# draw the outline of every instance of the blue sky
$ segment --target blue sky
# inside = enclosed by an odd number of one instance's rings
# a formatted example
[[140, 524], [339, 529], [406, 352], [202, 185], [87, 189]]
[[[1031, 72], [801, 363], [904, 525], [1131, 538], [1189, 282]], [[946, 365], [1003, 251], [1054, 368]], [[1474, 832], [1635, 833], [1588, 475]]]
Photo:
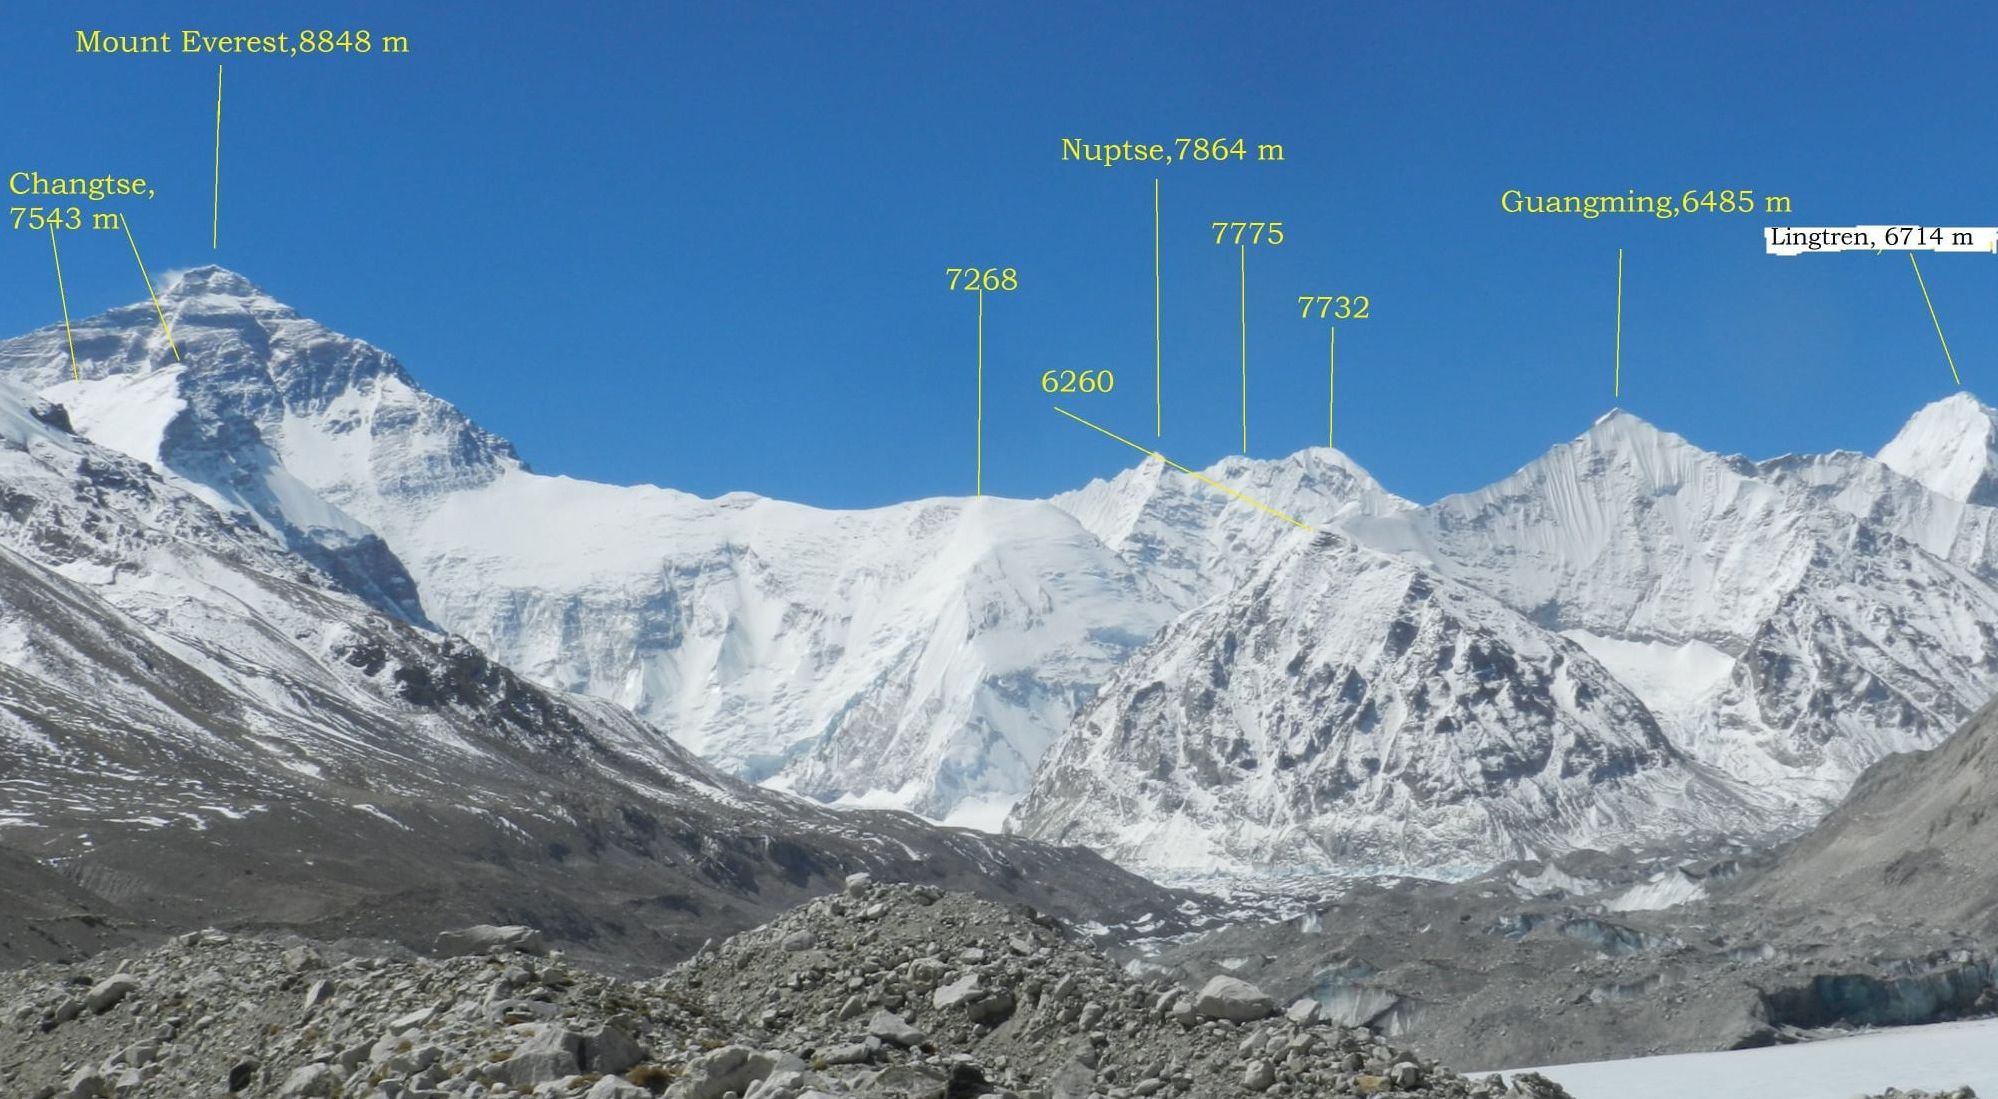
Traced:
[[[36, 1], [13, 4], [0, 59], [8, 172], [146, 175], [160, 195], [126, 210], [152, 269], [220, 261], [319, 319], [394, 351], [427, 387], [464, 408], [547, 472], [716, 493], [740, 489], [841, 507], [971, 491], [975, 302], [944, 289], [944, 268], [967, 263], [1016, 266], [1022, 289], [986, 302], [985, 488], [1041, 496], [1126, 466], [1135, 455], [1054, 414], [1037, 381], [1046, 369], [1112, 369], [1117, 388], [1066, 405], [1192, 466], [1238, 451], [1238, 255], [1211, 242], [1212, 219], [1282, 219], [1287, 243], [1248, 256], [1250, 451], [1268, 457], [1325, 441], [1326, 324], [1296, 318], [1298, 293], [1366, 293], [1373, 316], [1339, 326], [1338, 444], [1392, 489], [1423, 501], [1498, 479], [1617, 404], [1711, 448], [1753, 454], [1878, 446], [1920, 405], [1955, 389], [1904, 255], [1763, 256], [1764, 223], [1995, 225], [1992, 18], [1977, 7], [1681, 5], [817, 5], [349, 4], [308, 19], [262, 4], [202, 4], [196, 17]], [[220, 249], [209, 242], [214, 59], [77, 57], [73, 30], [274, 33], [307, 24], [408, 35], [409, 57], [226, 60]], [[1741, 188], [1793, 198], [1789, 216], [1555, 219], [1503, 215], [1500, 192], [1581, 193]], [[1998, 399], [1998, 256], [1929, 255], [1922, 266], [1966, 386]], [[1285, 145], [1285, 163], [1101, 167], [1060, 161], [1062, 137], [1112, 141], [1229, 135]], [[59, 319], [45, 238], [0, 232], [0, 331], [14, 333]], [[80, 234], [64, 247], [72, 310], [81, 315], [144, 296], [124, 240]], [[1164, 435], [1153, 440], [1152, 185], [1161, 189]], [[1611, 397], [1616, 251], [1625, 249], [1624, 394]]]

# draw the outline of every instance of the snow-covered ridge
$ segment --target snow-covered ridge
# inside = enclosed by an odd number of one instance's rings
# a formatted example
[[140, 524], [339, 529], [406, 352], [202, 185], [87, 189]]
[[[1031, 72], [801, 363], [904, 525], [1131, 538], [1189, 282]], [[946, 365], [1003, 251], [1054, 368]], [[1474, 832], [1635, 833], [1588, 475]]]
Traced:
[[[0, 371], [65, 401], [106, 443], [154, 463], [215, 506], [247, 514], [392, 614], [461, 634], [539, 682], [620, 702], [734, 772], [823, 799], [897, 805], [944, 817], [969, 800], [993, 812], [1024, 793], [1040, 755], [1109, 672], [1179, 611], [1228, 586], [1230, 561], [1253, 558], [1272, 533], [1177, 474], [1157, 491], [1127, 485], [1099, 492], [1099, 504], [1136, 527], [1203, 544], [1190, 561], [1220, 566], [1184, 583], [1169, 583], [1130, 545], [1108, 545], [1066, 509], [1046, 501], [942, 499], [843, 513], [735, 493], [713, 501], [654, 486], [618, 487], [532, 473], [508, 445], [425, 391], [384, 351], [326, 330], [229, 271], [202, 267], [171, 281], [160, 296], [185, 360], [175, 364], [148, 305], [119, 309], [76, 325], [86, 380], [71, 383], [59, 328], [0, 343]], [[1343, 508], [1378, 510], [1373, 480], [1330, 451], [1277, 463], [1226, 463], [1216, 471], [1328, 517]]]
[[[1886, 755], [1934, 745], [1998, 688], [1998, 573], [1991, 548], [1998, 510], [1945, 496], [1875, 460], [1849, 453], [1756, 462], [1710, 453], [1619, 410], [1494, 486], [1427, 505], [1363, 512], [1251, 583], [1254, 595], [1220, 599], [1181, 618], [1113, 677], [1055, 750], [1013, 823], [1030, 834], [1089, 842], [1129, 862], [1176, 874], [1325, 861], [1444, 870], [1518, 854], [1709, 832], [1746, 836], [1795, 830], [1829, 807], [1866, 766]], [[1655, 764], [1620, 771], [1614, 781], [1566, 773], [1439, 798], [1474, 774], [1565, 741], [1606, 751], [1627, 728], [1657, 728], [1665, 749]], [[1328, 560], [1361, 561], [1348, 538], [1412, 572], [1326, 571]], [[1545, 688], [1586, 667], [1587, 690], [1568, 703]], [[1468, 675], [1461, 654], [1482, 643], [1509, 654]], [[1599, 729], [1590, 714], [1622, 696], [1626, 715]], [[1985, 418], [1956, 417], [1981, 448]], [[1541, 656], [1569, 644], [1562, 674]], [[1489, 598], [1482, 612], [1456, 596], [1455, 589]]]
[[[62, 401], [79, 432], [164, 471], [176, 486], [278, 541], [384, 614], [458, 633], [537, 682], [621, 703], [727, 770], [822, 800], [988, 818], [1032, 790], [1034, 819], [1156, 866], [1187, 842], [1234, 866], [1365, 857], [1468, 866], [1499, 854], [1684, 831], [1790, 827], [1834, 798], [1860, 769], [1883, 754], [1931, 744], [1998, 686], [1998, 508], [1986, 506], [1993, 414], [1964, 395], [1925, 408], [1877, 460], [1849, 452], [1757, 462], [1715, 454], [1619, 411], [1493, 486], [1420, 507], [1390, 494], [1345, 454], [1318, 448], [1275, 460], [1225, 459], [1207, 473], [1319, 527], [1317, 540], [1151, 460], [1050, 500], [931, 499], [853, 512], [736, 494], [709, 501], [666, 488], [609, 486], [538, 473], [377, 348], [326, 329], [230, 272], [202, 267], [167, 283], [161, 297], [185, 360], [176, 364], [147, 302], [77, 322], [85, 380], [73, 383], [59, 326], [0, 343], [0, 376]], [[1485, 782], [1484, 769], [1526, 744], [1646, 762], [1527, 781]], [[1183, 676], [1259, 686], [1252, 701], [1160, 711], [1145, 691]], [[1228, 759], [1237, 738], [1291, 764], [1242, 776], [1187, 764], [1202, 752]], [[1346, 669], [1364, 685], [1303, 710], [1310, 666]], [[1513, 669], [1501, 676], [1465, 666], [1465, 636], [1489, 636]], [[1257, 807], [1257, 824], [1220, 843], [1232, 798]], [[1434, 663], [1389, 652], [1408, 628]], [[1373, 836], [1344, 848], [1329, 837], [1343, 827]], [[1309, 754], [1281, 746], [1317, 727]], [[1113, 773], [1132, 780], [1099, 797]]]

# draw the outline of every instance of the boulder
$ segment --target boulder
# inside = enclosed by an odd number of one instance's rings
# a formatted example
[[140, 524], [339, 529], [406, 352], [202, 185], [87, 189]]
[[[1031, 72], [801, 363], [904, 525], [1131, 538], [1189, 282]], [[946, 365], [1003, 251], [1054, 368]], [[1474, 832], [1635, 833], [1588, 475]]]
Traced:
[[580, 1054], [581, 1067], [584, 1071], [606, 1074], [618, 1074], [645, 1060], [648, 1053], [633, 1037], [620, 1027], [606, 1023], [594, 1033], [583, 1036]]
[[817, 1059], [828, 1065], [848, 1065], [868, 1063], [872, 1059], [873, 1051], [866, 1043], [854, 1042], [829, 1046], [818, 1051]]
[[128, 974], [120, 973], [105, 979], [92, 986], [84, 997], [85, 1006], [92, 1012], [100, 1014], [109, 1010], [120, 1002], [128, 995], [140, 987], [140, 981]]
[[767, 1076], [779, 1066], [777, 1056], [733, 1044], [710, 1051], [689, 1064], [685, 1077], [666, 1090], [667, 1099], [722, 1099], [728, 1092], [743, 1093], [753, 1084]]
[[899, 1015], [883, 1010], [875, 1013], [868, 1025], [868, 1033], [888, 1043], [904, 1048], [919, 1047], [926, 1039], [924, 1032], [914, 1027]]
[[58, 1093], [66, 1099], [97, 1099], [104, 1094], [108, 1086], [103, 1076], [94, 1069], [87, 1067], [78, 1070], [68, 1081], [64, 1089]]
[[546, 953], [545, 939], [539, 930], [521, 925], [477, 925], [472, 927], [440, 933], [436, 940], [437, 953], [441, 956], [457, 956], [487, 953], [502, 953], [515, 952], [541, 955]]
[[390, 1033], [399, 1034], [405, 1031], [422, 1027], [437, 1017], [438, 1011], [436, 1007], [432, 1006], [411, 1011], [389, 1021], [388, 1028]]
[[1049, 1082], [1049, 1093], [1053, 1099], [1085, 1099], [1095, 1093], [1096, 1073], [1095, 1067], [1078, 1058], [1067, 1060], [1056, 1070]]
[[341, 1078], [339, 1070], [331, 1064], [316, 1063], [303, 1066], [293, 1071], [285, 1080], [276, 1093], [278, 1099], [326, 1099], [336, 1094]]
[[1236, 1022], [1253, 1022], [1276, 1014], [1277, 1009], [1272, 999], [1257, 987], [1239, 979], [1227, 976], [1216, 976], [1205, 984], [1195, 998], [1194, 1009], [1201, 1017]]
[[160, 1050], [159, 1041], [147, 1039], [129, 1045], [113, 1056], [113, 1062], [138, 1068], [142, 1068], [158, 1059]]
[[556, 1025], [544, 1025], [534, 1036], [517, 1048], [513, 1055], [493, 1068], [493, 1077], [518, 1089], [528, 1090], [547, 1082], [577, 1073], [581, 1070], [580, 1055], [584, 1040], [580, 1035]]
[[310, 1012], [331, 998], [338, 988], [332, 980], [321, 979], [315, 981], [309, 986], [304, 999], [304, 1010]]
[[280, 959], [288, 972], [299, 973], [324, 967], [324, 962], [320, 955], [310, 945], [300, 945], [284, 951]]
[[932, 997], [932, 1006], [939, 1010], [949, 1009], [984, 996], [985, 992], [980, 975], [974, 972], [965, 974], [957, 980], [937, 988]]
[[1017, 1003], [1012, 993], [1004, 989], [997, 989], [982, 997], [965, 1004], [966, 1017], [973, 1023], [991, 1026], [995, 1026], [1011, 1017]]

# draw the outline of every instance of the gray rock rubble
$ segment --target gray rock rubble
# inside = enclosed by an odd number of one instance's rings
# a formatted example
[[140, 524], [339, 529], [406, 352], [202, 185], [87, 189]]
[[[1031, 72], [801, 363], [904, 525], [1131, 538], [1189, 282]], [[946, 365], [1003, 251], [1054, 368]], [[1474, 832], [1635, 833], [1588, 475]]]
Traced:
[[1219, 977], [1200, 990], [1136, 979], [1045, 916], [931, 888], [880, 884], [858, 876], [846, 888], [724, 942], [659, 977], [635, 982], [580, 968], [560, 954], [534, 955], [539, 937], [522, 928], [482, 928], [440, 940], [440, 958], [377, 956], [341, 946], [207, 932], [183, 935], [160, 946], [0, 974], [0, 1094], [38, 1099], [169, 1099], [227, 1095], [287, 1099], [827, 1099], [1131, 1099], [1135, 1097], [1334, 1096], [1566, 1099], [1560, 1087], [1534, 1076], [1474, 1082], [1369, 1030], [1326, 1022], [1307, 1009], [1283, 1013], [1254, 985]]

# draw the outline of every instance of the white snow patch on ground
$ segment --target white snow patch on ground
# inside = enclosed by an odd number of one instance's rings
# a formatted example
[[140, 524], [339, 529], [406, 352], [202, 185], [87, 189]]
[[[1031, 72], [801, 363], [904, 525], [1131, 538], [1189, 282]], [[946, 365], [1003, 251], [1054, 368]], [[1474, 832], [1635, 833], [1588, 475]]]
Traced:
[[323, 769], [317, 764], [304, 760], [279, 756], [275, 761], [281, 766], [289, 770], [317, 779], [323, 777]]
[[87, 559], [78, 559], [55, 567], [53, 571], [66, 578], [81, 584], [93, 586], [105, 586], [115, 583], [119, 576], [119, 567], [114, 564], [105, 564]]
[[407, 831], [411, 830], [409, 826], [398, 820], [377, 806], [369, 803], [357, 803], [353, 807], [380, 819], [400, 829]]
[[[908, 806], [918, 791], [913, 787], [897, 790], [877, 788], [843, 795], [836, 800], [824, 804], [831, 808], [843, 810], [888, 810], [910, 812]], [[779, 776], [761, 783], [765, 788], [795, 794], [788, 776]]]
[[1597, 635], [1584, 630], [1570, 630], [1564, 634], [1604, 665], [1661, 720], [1698, 711], [1714, 691], [1726, 683], [1735, 659], [1713, 646], [1696, 639], [1676, 645], [1662, 640], [1635, 640]]
[[1998, 1020], [1990, 1019], [1876, 1031], [1845, 1038], [1751, 1050], [1669, 1055], [1532, 1069], [1564, 1085], [1578, 1099], [1850, 1099], [1894, 1087], [1939, 1090], [1969, 1085], [1980, 1095], [1998, 1095]]
[[1019, 795], [991, 795], [979, 797], [969, 797], [958, 803], [949, 814], [936, 822], [945, 826], [966, 828], [992, 834], [1002, 834], [1004, 821], [1019, 799]]
[[[1019, 798], [1018, 794], [1000, 794], [970, 797], [958, 803], [948, 815], [938, 818], [917, 812], [910, 807], [922, 794], [921, 783], [911, 783], [898, 790], [876, 789], [846, 794], [829, 803], [818, 803], [837, 810], [885, 810], [905, 812], [936, 825], [969, 829], [990, 834], [1003, 834], [1004, 821]], [[760, 783], [764, 788], [796, 795], [788, 776], [777, 776]]]
[[142, 373], [109, 375], [84, 382], [63, 382], [45, 389], [44, 396], [64, 405], [77, 432], [99, 444], [159, 467], [159, 448], [167, 426], [187, 407], [176, 386], [184, 367], [176, 366]]
[[1654, 911], [1673, 907], [1703, 898], [1706, 894], [1705, 884], [1673, 869], [1647, 882], [1633, 886], [1606, 901], [1604, 906], [1612, 911]]

